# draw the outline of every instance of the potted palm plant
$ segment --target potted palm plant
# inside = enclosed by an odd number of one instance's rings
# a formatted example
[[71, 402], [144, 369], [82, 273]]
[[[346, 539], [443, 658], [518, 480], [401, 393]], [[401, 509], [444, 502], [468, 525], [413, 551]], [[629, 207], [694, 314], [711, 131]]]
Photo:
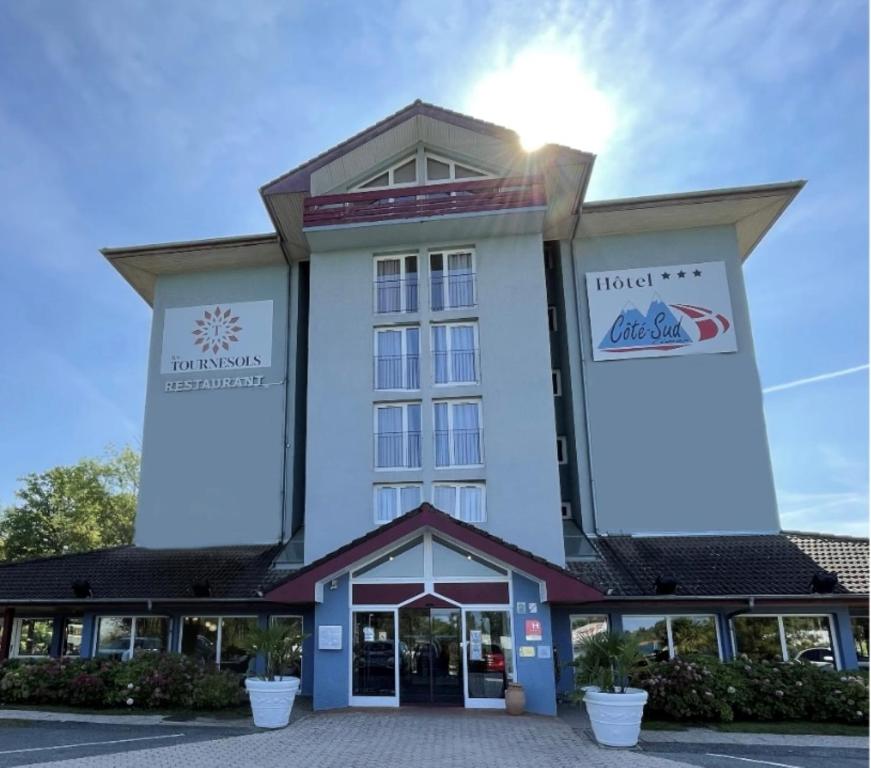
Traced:
[[296, 628], [274, 624], [252, 630], [246, 638], [246, 646], [250, 653], [262, 656], [263, 674], [245, 679], [245, 686], [250, 698], [255, 726], [265, 728], [281, 728], [288, 724], [295, 697], [300, 685], [300, 678], [287, 673], [299, 668], [304, 637]]
[[606, 632], [585, 638], [581, 644], [579, 657], [574, 663], [576, 670], [576, 681], [587, 709], [595, 739], [602, 745], [617, 747], [631, 747], [637, 744], [640, 732], [643, 709], [648, 697], [647, 691], [629, 687], [629, 677], [632, 670], [643, 658], [634, 639], [627, 634]]

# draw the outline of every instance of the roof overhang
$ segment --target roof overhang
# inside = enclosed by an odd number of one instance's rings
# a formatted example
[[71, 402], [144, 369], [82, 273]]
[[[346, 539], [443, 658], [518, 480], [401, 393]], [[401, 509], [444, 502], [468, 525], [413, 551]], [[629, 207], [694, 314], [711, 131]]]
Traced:
[[583, 582], [569, 571], [508, 543], [474, 526], [460, 522], [428, 504], [423, 504], [418, 508], [328, 554], [292, 574], [264, 594], [264, 600], [280, 603], [307, 604], [317, 601], [320, 584], [352, 569], [356, 564], [389, 547], [400, 543], [416, 533], [427, 531], [441, 533], [456, 542], [528, 576], [542, 584], [550, 603], [584, 603], [602, 600], [605, 596], [593, 587]]
[[804, 186], [805, 181], [795, 181], [762, 185], [584, 203], [577, 231], [578, 237], [587, 238], [658, 231], [732, 225], [736, 227], [739, 251], [742, 261], [746, 259], [758, 243]]
[[223, 238], [114, 248], [104, 248], [100, 251], [112, 265], [149, 305], [153, 305], [155, 283], [159, 275], [283, 265], [287, 262], [277, 234], [270, 233]]

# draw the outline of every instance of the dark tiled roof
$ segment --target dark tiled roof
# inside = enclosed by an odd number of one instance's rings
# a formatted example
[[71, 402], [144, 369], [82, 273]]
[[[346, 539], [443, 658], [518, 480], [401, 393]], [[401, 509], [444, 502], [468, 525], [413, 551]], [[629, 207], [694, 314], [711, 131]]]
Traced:
[[568, 565], [574, 573], [606, 594], [621, 596], [651, 596], [656, 594], [655, 585], [657, 577], [676, 579], [678, 584], [676, 594], [690, 596], [765, 595], [810, 595], [812, 577], [823, 570], [839, 574], [838, 594], [868, 594], [869, 540], [821, 534], [792, 532], [768, 535], [665, 536], [651, 537], [611, 536], [592, 540], [600, 559], [572, 562]]
[[152, 549], [130, 546], [25, 561], [0, 565], [0, 604], [5, 600], [68, 600], [76, 598], [72, 585], [75, 580], [88, 580], [94, 599], [181, 599], [194, 597], [192, 584], [208, 580], [211, 598], [222, 599], [231, 598], [252, 599], [267, 580], [270, 566], [278, 547], [273, 546], [247, 546], [194, 549]]

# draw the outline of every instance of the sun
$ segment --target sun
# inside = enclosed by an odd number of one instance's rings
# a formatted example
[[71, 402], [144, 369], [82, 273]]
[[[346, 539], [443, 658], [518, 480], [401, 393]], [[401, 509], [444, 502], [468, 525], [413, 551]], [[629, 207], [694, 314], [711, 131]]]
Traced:
[[614, 98], [598, 86], [591, 74], [582, 68], [580, 56], [542, 44], [521, 50], [504, 66], [484, 73], [471, 88], [467, 101], [467, 110], [473, 115], [511, 128], [519, 134], [523, 148], [531, 152], [547, 143], [557, 143], [592, 152], [602, 152], [617, 128], [617, 114]]

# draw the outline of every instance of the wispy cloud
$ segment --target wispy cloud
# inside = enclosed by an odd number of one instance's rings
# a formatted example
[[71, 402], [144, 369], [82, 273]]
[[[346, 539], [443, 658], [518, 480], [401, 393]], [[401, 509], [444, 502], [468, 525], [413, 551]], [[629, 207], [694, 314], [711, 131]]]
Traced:
[[815, 531], [862, 536], [868, 536], [868, 507], [869, 501], [867, 493], [850, 491], [842, 492], [814, 492], [802, 493], [779, 491], [778, 498], [782, 528], [789, 530]]
[[781, 384], [771, 386], [763, 389], [763, 393], [766, 394], [824, 381], [837, 378], [869, 369], [869, 364], [861, 365], [795, 380]]

